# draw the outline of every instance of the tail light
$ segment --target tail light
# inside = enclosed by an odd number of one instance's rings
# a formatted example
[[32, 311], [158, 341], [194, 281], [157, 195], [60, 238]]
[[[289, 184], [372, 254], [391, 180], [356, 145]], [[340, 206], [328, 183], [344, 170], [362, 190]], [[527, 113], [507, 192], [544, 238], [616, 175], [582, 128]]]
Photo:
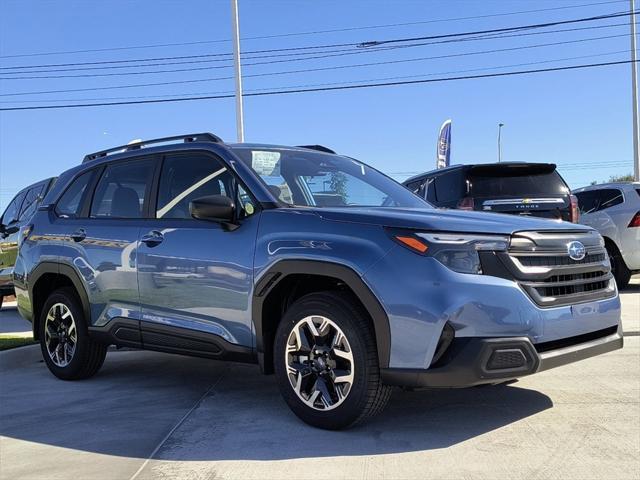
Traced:
[[473, 197], [465, 197], [460, 200], [459, 201], [457, 205], [457, 209], [468, 210], [474, 210], [475, 206], [475, 203]]
[[574, 223], [578, 223], [580, 214], [579, 211], [578, 200], [576, 196], [574, 195], [570, 195], [570, 221]]
[[632, 227], [640, 227], [640, 211], [636, 213], [630, 222], [628, 226], [629, 228]]

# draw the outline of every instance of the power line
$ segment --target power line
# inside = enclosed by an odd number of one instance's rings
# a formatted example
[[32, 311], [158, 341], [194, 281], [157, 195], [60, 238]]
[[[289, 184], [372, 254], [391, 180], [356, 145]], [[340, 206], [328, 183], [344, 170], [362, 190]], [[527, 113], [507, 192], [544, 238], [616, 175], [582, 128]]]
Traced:
[[[233, 64], [225, 65], [162, 70], [135, 72], [88, 74], [60, 75], [22, 76], [8, 77], [0, 78], [0, 80], [50, 79], [71, 78], [88, 78], [120, 76], [141, 75], [148, 75], [164, 73], [175, 73], [233, 68]], [[274, 60], [258, 62], [246, 63], [242, 66], [253, 66], [295, 62], [354, 55], [358, 55], [364, 53], [374, 53], [381, 50], [375, 49], [353, 50], [338, 53], [318, 54], [300, 58], [292, 59]], [[464, 39], [458, 41], [479, 40], [491, 40], [499, 38], [514, 37], [519, 37], [532, 35], [558, 33], [564, 31], [562, 30], [547, 32], [524, 33], [502, 37], [495, 37], [487, 38], [481, 37], [470, 39]], [[397, 49], [435, 44], [440, 42], [424, 43], [386, 47], [381, 48]], [[628, 35], [623, 34], [621, 35], [615, 35], [599, 37], [599, 39], [614, 38]], [[602, 28], [600, 27], [591, 27], [590, 29]], [[450, 42], [450, 40], [444, 42]]]
[[[385, 40], [376, 40], [360, 42], [339, 43], [285, 48], [256, 50], [244, 52], [245, 55], [280, 52], [306, 51], [322, 49], [353, 47], [368, 48], [391, 44], [430, 40], [437, 40], [482, 35], [515, 32], [523, 30], [546, 28], [553, 26], [596, 21], [606, 19], [630, 16], [631, 12], [625, 11], [602, 15], [551, 22], [524, 25], [494, 29], [478, 30], [417, 37], [394, 38]], [[149, 58], [145, 59], [123, 60], [96, 62], [81, 62], [62, 64], [34, 65], [1, 67], [2, 70], [11, 69], [40, 68], [50, 67], [92, 65], [110, 63], [145, 62], [197, 58], [231, 56], [231, 53], [220, 53], [218, 54], [210, 54], [182, 56]]]
[[[329, 82], [313, 84], [286, 86], [286, 88], [305, 88], [321, 86], [353, 84], [370, 81], [382, 81], [415, 78], [421, 78], [442, 75], [446, 75], [511, 68], [573, 60], [598, 57], [628, 53], [630, 49], [617, 51], [570, 57], [506, 65], [440, 72], [425, 74], [399, 76], [379, 78], [364, 80]], [[46, 102], [77, 102], [105, 100], [139, 99], [148, 98], [163, 98], [176, 96], [175, 92], [174, 94], [119, 97], [110, 97], [56, 100], [47, 99]], [[190, 93], [189, 96], [214, 95], [233, 93], [233, 91], [217, 91], [215, 92], [208, 92]], [[265, 88], [246, 90], [250, 92], [276, 90], [282, 89], [284, 87], [276, 87], [274, 88]], [[22, 100], [22, 103], [37, 103], [42, 102], [42, 100]], [[0, 101], [0, 103], [19, 103], [19, 101], [6, 101]]]
[[[14, 75], [40, 73], [52, 73], [59, 72], [139, 68], [173, 65], [196, 64], [218, 62], [229, 62], [231, 58], [222, 58], [210, 59], [214, 57], [228, 54], [204, 54], [198, 55], [182, 56], [101, 62], [87, 62], [45, 65], [37, 67], [77, 66], [81, 65], [105, 65], [101, 66], [74, 68], [39, 70], [0, 72], [0, 75]], [[628, 22], [621, 23], [566, 29], [561, 29], [543, 32], [518, 33], [513, 35], [502, 34], [477, 36], [455, 41], [464, 41], [487, 40], [550, 34], [618, 27], [628, 27]], [[433, 42], [385, 47], [375, 47], [364, 50], [358, 48], [355, 53], [367, 53], [373, 51], [380, 51], [453, 42], [452, 40], [437, 42]], [[309, 52], [270, 55], [248, 56], [241, 58], [245, 60], [311, 55]], [[313, 52], [312, 55], [342, 52], [353, 52], [355, 47], [345, 49], [329, 50], [318, 52]], [[27, 66], [23, 67], [0, 67], [0, 70], [24, 68], [34, 68], [38, 66]], [[159, 63], [148, 63], [133, 65], [127, 64], [133, 62], [161, 62]], [[163, 60], [186, 60], [186, 61], [167, 62]], [[186, 59], [198, 58], [200, 60], [188, 60]], [[111, 63], [116, 63], [119, 65], [106, 65]], [[20, 77], [24, 79], [32, 77]], [[11, 79], [7, 77], [2, 79]]]
[[[468, 76], [464, 76], [417, 80], [413, 80], [340, 86], [281, 90], [275, 91], [246, 93], [245, 97], [269, 96], [289, 94], [345, 90], [418, 84], [498, 77], [516, 76], [521, 75], [583, 69], [628, 64], [633, 62], [629, 60], [621, 61], [567, 66], [506, 72]], [[46, 109], [79, 108], [107, 106], [112, 106], [177, 102], [234, 98], [233, 94], [195, 97], [181, 97], [166, 99], [144, 100], [82, 104], [5, 107], [0, 109], [1, 111], [39, 110]]]
[[[372, 29], [421, 25], [445, 22], [461, 21], [479, 19], [535, 13], [588, 7], [620, 3], [626, 3], [626, 0], [615, 0], [565, 6], [510, 12], [472, 16], [437, 19], [422, 21], [351, 27], [336, 29], [320, 30], [248, 37], [243, 37], [242, 41], [251, 40], [255, 40], [334, 33]], [[67, 51], [41, 52], [22, 54], [2, 55], [0, 58], [13, 58], [43, 56], [60, 55], [84, 53], [94, 53], [110, 51], [116, 51], [183, 46], [188, 46], [230, 42], [230, 39], [220, 39], [216, 40], [211, 40], [187, 42], [141, 45]]]
[[[250, 74], [243, 75], [243, 78], [248, 78], [283, 75], [342, 69], [355, 68], [422, 61], [488, 54], [522, 50], [595, 41], [606, 39], [621, 37], [626, 37], [627, 34], [614, 35], [547, 43], [471, 52], [405, 59], [355, 64], [292, 70], [277, 72]], [[180, 84], [188, 84], [217, 81], [232, 79], [232, 76], [201, 79], [158, 82], [139, 84], [71, 89], [52, 90], [44, 91], [10, 93], [0, 94], [0, 97], [58, 93], [66, 93], [86, 91], [93, 91], [173, 85]]]

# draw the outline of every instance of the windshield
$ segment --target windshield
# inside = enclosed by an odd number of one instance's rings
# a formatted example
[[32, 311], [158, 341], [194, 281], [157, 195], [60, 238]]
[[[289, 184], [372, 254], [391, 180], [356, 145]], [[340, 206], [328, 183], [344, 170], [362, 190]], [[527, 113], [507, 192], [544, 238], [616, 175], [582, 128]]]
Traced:
[[430, 205], [393, 180], [372, 168], [351, 158], [311, 151], [304, 151], [296, 149], [233, 147], [234, 153], [260, 177], [274, 196], [286, 204], [300, 206], [335, 207], [382, 207], [430, 208]]

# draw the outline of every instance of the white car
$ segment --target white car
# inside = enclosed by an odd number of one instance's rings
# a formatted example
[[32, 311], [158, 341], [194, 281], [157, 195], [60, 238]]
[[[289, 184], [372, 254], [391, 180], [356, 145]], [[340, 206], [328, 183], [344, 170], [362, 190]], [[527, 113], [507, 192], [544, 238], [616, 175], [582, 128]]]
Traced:
[[579, 222], [597, 229], [604, 238], [606, 247], [612, 267], [612, 270], [619, 288], [623, 288], [628, 284], [631, 274], [640, 272], [640, 181], [631, 183], [613, 183], [599, 184], [581, 188], [573, 192], [578, 198], [580, 213], [580, 218]]

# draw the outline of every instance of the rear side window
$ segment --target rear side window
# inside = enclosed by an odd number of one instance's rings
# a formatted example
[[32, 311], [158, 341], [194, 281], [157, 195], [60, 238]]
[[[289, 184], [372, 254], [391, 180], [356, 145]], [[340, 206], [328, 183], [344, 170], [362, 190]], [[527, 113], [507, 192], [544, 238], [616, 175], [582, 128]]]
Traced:
[[556, 171], [548, 173], [529, 175], [470, 176], [471, 193], [475, 197], [513, 197], [517, 198], [542, 196], [547, 195], [564, 195], [568, 194], [568, 190], [562, 179]]
[[144, 216], [143, 208], [147, 194], [148, 187], [151, 183], [154, 166], [154, 159], [145, 159], [115, 164], [107, 166], [96, 188], [91, 207], [91, 218], [140, 218]]
[[156, 212], [156, 218], [175, 218], [190, 219], [189, 203], [199, 197], [214, 195], [224, 195], [232, 197], [232, 183], [233, 177], [221, 161], [209, 155], [198, 153], [171, 155], [165, 157], [161, 173]]
[[80, 215], [83, 201], [87, 187], [93, 176], [93, 170], [82, 174], [74, 180], [59, 200], [56, 206], [56, 213], [63, 218], [74, 218]]
[[603, 210], [619, 204], [623, 203], [624, 199], [621, 190], [617, 189], [605, 189], [597, 191], [600, 193], [599, 197], [600, 202], [598, 210]]
[[17, 221], [19, 212], [25, 196], [25, 192], [21, 192], [13, 199], [7, 207], [2, 217], [2, 224], [7, 225]]
[[624, 199], [621, 190], [610, 188], [611, 189], [593, 190], [576, 193], [578, 201], [580, 212], [584, 214], [592, 213], [606, 209], [619, 204], [623, 203]]
[[465, 193], [461, 179], [461, 175], [457, 172], [453, 172], [441, 175], [435, 178], [435, 193], [438, 203], [447, 202], [454, 202], [459, 200], [464, 197]]
[[20, 214], [20, 220], [28, 220], [35, 212], [37, 207], [42, 200], [45, 184], [41, 184], [32, 188], [27, 192], [22, 206], [22, 210]]

